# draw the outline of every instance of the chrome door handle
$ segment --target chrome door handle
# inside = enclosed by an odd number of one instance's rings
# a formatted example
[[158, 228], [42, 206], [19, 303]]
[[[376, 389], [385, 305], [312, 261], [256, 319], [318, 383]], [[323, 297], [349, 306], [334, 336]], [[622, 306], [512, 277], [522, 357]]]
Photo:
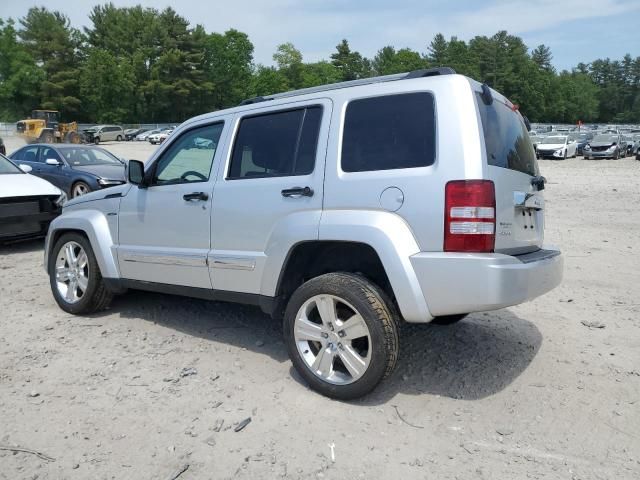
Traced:
[[294, 198], [303, 196], [312, 197], [314, 194], [314, 190], [308, 186], [303, 187], [295, 187], [287, 189], [282, 189], [281, 193], [283, 197], [292, 197]]
[[198, 200], [202, 200], [203, 201], [208, 200], [209, 197], [207, 193], [201, 192], [194, 192], [187, 194], [183, 195], [183, 199], [186, 201]]

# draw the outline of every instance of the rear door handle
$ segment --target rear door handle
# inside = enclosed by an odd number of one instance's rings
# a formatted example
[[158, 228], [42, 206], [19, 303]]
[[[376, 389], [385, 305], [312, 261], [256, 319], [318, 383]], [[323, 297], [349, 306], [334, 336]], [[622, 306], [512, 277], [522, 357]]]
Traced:
[[186, 201], [198, 200], [202, 200], [203, 201], [208, 200], [209, 197], [207, 193], [201, 192], [194, 192], [187, 194], [183, 195], [183, 199]]
[[295, 187], [287, 189], [282, 189], [281, 193], [283, 197], [299, 197], [303, 196], [312, 197], [314, 194], [314, 190], [308, 186], [303, 187]]

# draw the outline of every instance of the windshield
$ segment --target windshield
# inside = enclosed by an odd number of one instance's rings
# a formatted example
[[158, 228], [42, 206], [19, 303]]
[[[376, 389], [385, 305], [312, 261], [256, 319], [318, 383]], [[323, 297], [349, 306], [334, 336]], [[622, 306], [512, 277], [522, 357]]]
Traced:
[[24, 173], [23, 171], [5, 157], [0, 154], [0, 174], [11, 174]]
[[116, 157], [104, 150], [97, 148], [82, 148], [64, 147], [58, 149], [70, 166], [110, 165], [123, 165]]
[[574, 133], [569, 135], [569, 138], [573, 140], [585, 140], [590, 138], [590, 135], [587, 133]]
[[617, 142], [617, 137], [614, 135], [597, 135], [593, 140], [593, 142], [611, 143], [616, 142]]
[[566, 141], [567, 137], [563, 136], [553, 136], [551, 137], [547, 137], [543, 139], [541, 143], [544, 144], [564, 144]]

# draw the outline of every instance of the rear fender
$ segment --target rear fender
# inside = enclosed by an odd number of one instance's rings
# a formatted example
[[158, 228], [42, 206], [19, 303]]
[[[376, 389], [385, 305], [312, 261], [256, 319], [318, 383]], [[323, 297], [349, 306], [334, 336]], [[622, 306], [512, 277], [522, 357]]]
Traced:
[[343, 241], [364, 243], [372, 247], [378, 255], [387, 275], [403, 318], [408, 322], [427, 322], [433, 318], [430, 312], [409, 257], [421, 251], [411, 230], [405, 221], [394, 213], [382, 211], [352, 210], [324, 210], [320, 223], [319, 240]]

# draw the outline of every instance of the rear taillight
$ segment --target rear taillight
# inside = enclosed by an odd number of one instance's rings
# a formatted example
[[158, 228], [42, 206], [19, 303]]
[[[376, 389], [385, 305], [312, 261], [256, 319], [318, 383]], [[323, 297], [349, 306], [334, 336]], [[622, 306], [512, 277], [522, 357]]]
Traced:
[[445, 195], [444, 252], [493, 252], [495, 243], [495, 190], [493, 182], [489, 180], [459, 180], [446, 183]]

